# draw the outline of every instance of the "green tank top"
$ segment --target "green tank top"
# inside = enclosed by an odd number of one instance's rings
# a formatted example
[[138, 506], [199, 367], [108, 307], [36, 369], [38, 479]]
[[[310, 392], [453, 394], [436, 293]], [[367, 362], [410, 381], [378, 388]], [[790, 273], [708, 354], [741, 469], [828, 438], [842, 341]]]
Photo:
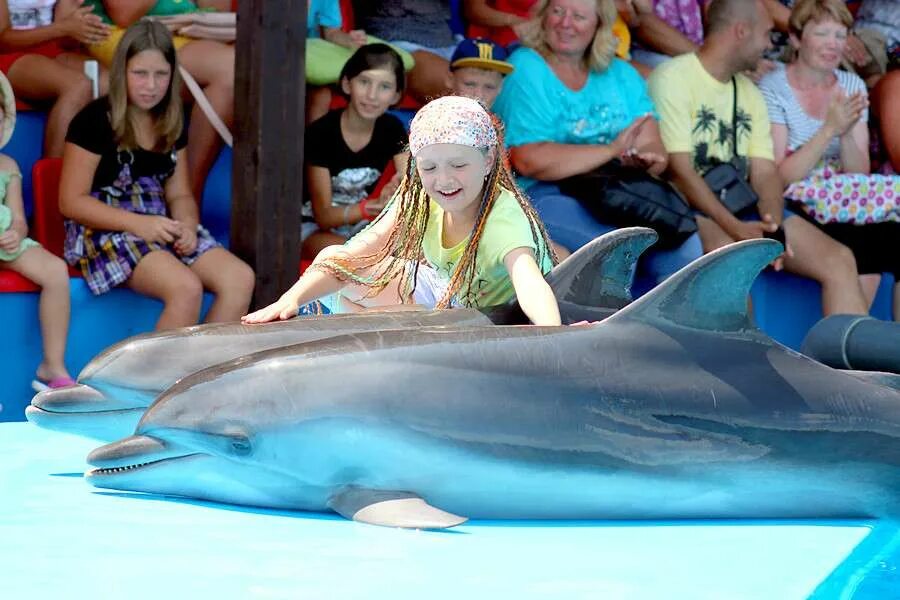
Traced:
[[[11, 210], [6, 204], [6, 196], [9, 183], [14, 174], [10, 172], [0, 172], [0, 233], [4, 232], [10, 227], [12, 219], [12, 214]], [[19, 247], [12, 252], [8, 252], [0, 249], [0, 262], [8, 262], [16, 259], [30, 247], [40, 245], [32, 239], [26, 237], [20, 243]], [[14, 176], [21, 176], [17, 174]]]
[[[199, 9], [193, 0], [158, 0], [154, 6], [145, 14], [148, 16], [163, 16], [197, 12]], [[108, 24], [113, 24], [103, 4], [102, 0], [85, 0], [84, 5], [92, 7], [93, 12], [99, 16]]]
[[11, 211], [5, 202], [8, 185], [12, 174], [8, 172], [0, 172], [0, 233], [4, 232], [10, 227], [12, 216]]

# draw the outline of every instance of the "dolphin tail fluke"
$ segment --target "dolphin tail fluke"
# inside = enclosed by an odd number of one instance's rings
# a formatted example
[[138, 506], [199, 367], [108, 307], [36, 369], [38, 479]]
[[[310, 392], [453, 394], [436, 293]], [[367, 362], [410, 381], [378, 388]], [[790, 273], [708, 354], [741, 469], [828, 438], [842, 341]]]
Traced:
[[692, 262], [642, 297], [609, 318], [609, 322], [630, 320], [719, 332], [744, 332], [756, 329], [748, 313], [748, 298], [752, 284], [761, 271], [783, 252], [783, 246], [778, 241], [767, 239], [753, 239], [730, 244]]
[[329, 500], [328, 505], [331, 509], [348, 519], [368, 524], [391, 527], [419, 529], [444, 529], [464, 523], [468, 519], [444, 511], [430, 505], [417, 495], [407, 492], [373, 490], [353, 487], [342, 490]]
[[631, 293], [638, 257], [659, 238], [653, 229], [638, 227], [629, 227], [615, 230], [595, 239], [579, 249], [555, 267], [546, 277], [558, 301], [584, 306], [618, 309], [630, 303], [632, 299]]

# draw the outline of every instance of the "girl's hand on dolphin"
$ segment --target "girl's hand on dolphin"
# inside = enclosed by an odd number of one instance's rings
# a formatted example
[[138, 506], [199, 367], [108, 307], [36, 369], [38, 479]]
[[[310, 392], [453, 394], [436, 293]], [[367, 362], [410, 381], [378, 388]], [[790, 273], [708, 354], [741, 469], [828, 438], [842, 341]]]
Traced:
[[298, 315], [299, 306], [296, 300], [282, 296], [279, 300], [261, 309], [243, 316], [241, 322], [247, 324], [263, 323], [278, 320], [286, 320], [294, 317]]

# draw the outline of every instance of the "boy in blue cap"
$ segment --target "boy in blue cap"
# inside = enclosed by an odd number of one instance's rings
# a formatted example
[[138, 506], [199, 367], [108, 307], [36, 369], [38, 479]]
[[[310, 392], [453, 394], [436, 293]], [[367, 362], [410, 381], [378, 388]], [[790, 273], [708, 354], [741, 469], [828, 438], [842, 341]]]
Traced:
[[483, 38], [463, 39], [456, 48], [451, 58], [447, 84], [454, 95], [466, 96], [479, 100], [489, 111], [502, 87], [504, 76], [513, 71], [513, 65], [507, 61], [508, 53], [504, 47], [488, 39]]
[[[461, 41], [456, 48], [450, 61], [447, 85], [453, 95], [465, 96], [477, 99], [490, 113], [493, 103], [502, 89], [503, 78], [514, 70], [514, 66], [507, 61], [508, 52], [502, 45], [485, 38], [469, 38]], [[560, 260], [568, 256], [570, 251], [550, 240], [551, 244]], [[491, 112], [496, 124], [502, 132], [503, 124], [499, 117]]]

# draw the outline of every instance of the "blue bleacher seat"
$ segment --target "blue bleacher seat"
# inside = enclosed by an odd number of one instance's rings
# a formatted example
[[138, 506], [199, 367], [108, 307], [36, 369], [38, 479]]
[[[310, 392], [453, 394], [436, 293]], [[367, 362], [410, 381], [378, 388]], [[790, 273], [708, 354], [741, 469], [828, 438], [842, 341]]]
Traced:
[[42, 156], [43, 150], [44, 131], [46, 124], [46, 113], [37, 111], [18, 111], [17, 116], [15, 130], [8, 144], [2, 148], [1, 152], [15, 159], [18, 164], [23, 176], [23, 197], [26, 215], [30, 218], [32, 211], [31, 201], [32, 197], [31, 172], [33, 163]]
[[225, 146], [208, 174], [201, 205], [201, 223], [209, 230], [213, 237], [227, 248], [229, 246], [232, 181], [231, 170], [233, 154], [231, 148]]

